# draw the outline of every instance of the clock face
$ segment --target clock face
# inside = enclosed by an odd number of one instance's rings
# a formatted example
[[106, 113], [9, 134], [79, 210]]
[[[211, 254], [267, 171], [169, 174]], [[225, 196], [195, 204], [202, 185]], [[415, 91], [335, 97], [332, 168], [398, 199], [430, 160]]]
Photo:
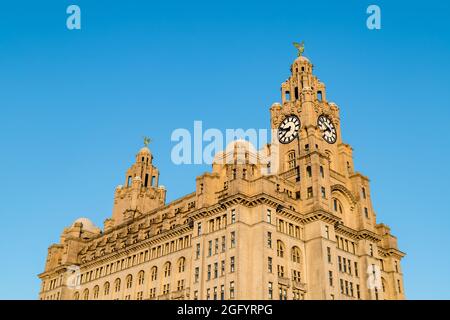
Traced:
[[279, 142], [283, 144], [287, 144], [291, 142], [298, 136], [300, 127], [300, 121], [298, 117], [294, 115], [288, 115], [282, 122], [278, 128], [278, 136]]
[[330, 118], [324, 115], [320, 115], [317, 122], [319, 129], [323, 132], [322, 136], [325, 141], [330, 144], [334, 144], [336, 142], [337, 138], [337, 133], [335, 127]]

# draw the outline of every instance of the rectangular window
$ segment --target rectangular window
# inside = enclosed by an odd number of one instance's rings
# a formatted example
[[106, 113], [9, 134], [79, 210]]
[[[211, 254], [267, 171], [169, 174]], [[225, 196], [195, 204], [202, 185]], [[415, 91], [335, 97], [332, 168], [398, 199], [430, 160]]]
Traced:
[[357, 262], [354, 262], [355, 276], [359, 276], [358, 273], [358, 266]]
[[197, 228], [197, 232], [199, 236], [202, 234], [202, 229], [201, 222], [198, 222]]
[[271, 232], [267, 232], [267, 246], [270, 248], [272, 248], [272, 234]]
[[350, 283], [350, 293], [353, 298], [354, 296], [353, 284], [351, 281]]
[[219, 243], [219, 239], [217, 237], [215, 240], [215, 252], [213, 253], [218, 254]]
[[211, 256], [212, 254], [212, 241], [211, 239], [208, 243], [208, 256]]
[[211, 265], [208, 265], [207, 268], [207, 280], [210, 280], [211, 278]]
[[269, 223], [271, 223], [272, 220], [271, 211], [270, 209], [267, 209], [267, 214], [266, 219], [268, 220], [265, 220]]
[[373, 246], [371, 243], [369, 246], [370, 252], [370, 256], [373, 256]]
[[268, 257], [268, 272], [271, 273], [273, 272], [272, 258], [270, 257]]
[[199, 267], [196, 267], [195, 270], [194, 281], [196, 284], [199, 280]]
[[329, 226], [325, 226], [326, 238], [329, 239]]
[[213, 292], [213, 299], [216, 300], [217, 300], [217, 287], [214, 287]]
[[364, 187], [362, 187], [362, 195], [365, 200], [366, 198], [366, 191]]
[[364, 213], [366, 218], [369, 218], [368, 209], [367, 207], [364, 207]]
[[225, 290], [224, 285], [221, 285], [220, 299], [223, 300], [225, 299]]
[[226, 246], [226, 240], [225, 236], [222, 236], [221, 251], [224, 252], [225, 252]]
[[200, 245], [198, 242], [196, 245], [196, 259], [199, 259], [200, 255]]
[[218, 276], [218, 264], [216, 261], [214, 264], [214, 278], [217, 278]]
[[230, 284], [230, 299], [234, 299], [235, 297], [235, 290], [234, 281], [231, 281]]
[[312, 198], [313, 196], [313, 189], [312, 187], [308, 187], [307, 190], [307, 198]]
[[338, 267], [340, 272], [342, 272], [342, 265], [341, 256], [338, 256]]
[[232, 233], [231, 231], [231, 241], [230, 245], [231, 243], [231, 248], [234, 248], [236, 244], [235, 234], [234, 230]]
[[326, 197], [326, 191], [325, 187], [321, 187], [321, 194], [323, 199], [327, 198]]
[[333, 286], [333, 275], [332, 271], [329, 271], [329, 285], [332, 286]]
[[327, 247], [327, 255], [328, 263], [331, 263], [332, 259], [331, 254], [331, 248], [329, 247]]
[[347, 271], [347, 267], [346, 258], [343, 258], [343, 272], [346, 273]]
[[270, 282], [268, 284], [268, 299], [271, 299], [269, 300], [273, 299], [273, 284], [274, 283]]
[[230, 258], [230, 271], [232, 274], [235, 270], [235, 258], [234, 256]]
[[231, 212], [231, 224], [235, 223], [236, 221], [236, 214], [235, 209], [232, 209]]
[[357, 298], [360, 299], [360, 287], [358, 283], [356, 286], [357, 294]]
[[347, 260], [348, 264], [348, 272], [351, 276], [352, 272], [351, 267], [351, 263], [350, 259]]
[[340, 279], [340, 284], [341, 294], [344, 294], [344, 283], [343, 279]]
[[194, 300], [198, 300], [198, 291], [194, 291]]
[[206, 300], [210, 300], [210, 288], [207, 289]]
[[225, 260], [222, 260], [221, 263], [221, 275], [222, 277], [225, 273]]

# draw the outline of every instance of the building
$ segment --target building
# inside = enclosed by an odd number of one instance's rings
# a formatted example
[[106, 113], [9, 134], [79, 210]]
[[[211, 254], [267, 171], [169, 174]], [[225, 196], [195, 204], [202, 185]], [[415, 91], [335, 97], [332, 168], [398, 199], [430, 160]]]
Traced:
[[342, 141], [338, 106], [327, 100], [325, 85], [312, 73], [313, 65], [300, 51], [298, 58], [292, 63], [290, 78], [281, 85], [282, 103], [274, 103], [270, 109], [271, 125], [276, 137], [264, 150], [277, 164], [262, 161], [258, 153], [243, 140], [234, 142], [215, 158], [212, 170], [196, 178], [196, 191], [170, 203], [165, 202], [166, 191], [159, 183], [159, 172], [153, 162], [153, 155], [146, 145], [137, 153], [135, 162], [126, 172], [124, 185], [119, 185], [115, 191], [112, 217], [105, 220], [102, 231], [85, 218], [80, 218], [62, 232], [59, 244], [50, 245], [44, 272], [38, 275], [42, 282], [39, 299], [320, 299], [404, 299], [403, 280], [400, 262], [404, 255], [397, 247], [397, 241], [386, 225], [378, 223], [372, 206], [369, 178], [354, 170], [351, 146]]

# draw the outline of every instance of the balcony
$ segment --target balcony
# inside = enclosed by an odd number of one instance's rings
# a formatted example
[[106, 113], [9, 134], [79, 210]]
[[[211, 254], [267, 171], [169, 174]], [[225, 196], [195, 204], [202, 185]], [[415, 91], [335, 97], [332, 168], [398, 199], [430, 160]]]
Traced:
[[306, 291], [307, 287], [305, 283], [302, 283], [298, 281], [293, 280], [292, 282], [293, 288], [293, 289], [297, 289], [303, 291], [307, 292]]
[[282, 277], [278, 277], [278, 284], [288, 287], [290, 286], [290, 279], [288, 278]]
[[172, 292], [171, 297], [172, 300], [182, 300], [189, 296], [189, 292], [187, 288], [185, 289], [183, 289]]

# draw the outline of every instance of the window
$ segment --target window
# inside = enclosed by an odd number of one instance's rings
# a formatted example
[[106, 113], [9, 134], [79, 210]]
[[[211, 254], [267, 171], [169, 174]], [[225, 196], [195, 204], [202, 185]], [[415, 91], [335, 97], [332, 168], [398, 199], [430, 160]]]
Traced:
[[208, 265], [207, 268], [207, 280], [210, 280], [211, 278], [211, 265]]
[[332, 288], [333, 284], [333, 275], [332, 271], [329, 271], [329, 284]]
[[145, 274], [143, 270], [141, 270], [138, 274], [138, 283], [139, 285], [143, 285], [144, 284], [144, 280]]
[[356, 284], [357, 298], [360, 299], [360, 288], [359, 284]]
[[235, 231], [231, 232], [231, 248], [234, 248], [236, 244]]
[[230, 271], [232, 274], [235, 270], [235, 258], [234, 256], [230, 258]]
[[323, 179], [324, 177], [324, 170], [323, 166], [320, 166], [320, 174]]
[[398, 291], [401, 295], [402, 291], [401, 288], [401, 284], [400, 280], [397, 280], [397, 283]]
[[300, 263], [300, 249], [296, 246], [292, 248], [292, 261], [295, 263]]
[[165, 277], [169, 277], [171, 272], [171, 266], [170, 262], [166, 262], [165, 266], [164, 267], [164, 275]]
[[285, 273], [284, 272], [284, 266], [278, 265], [277, 266], [277, 271], [278, 277], [282, 277], [280, 278], [284, 277]]
[[184, 289], [184, 279], [180, 280], [178, 280], [177, 283], [177, 291], [180, 291]]
[[331, 248], [329, 247], [327, 247], [327, 255], [328, 263], [331, 263], [332, 258], [331, 255]]
[[326, 197], [326, 192], [325, 187], [321, 187], [321, 194], [323, 199], [327, 198]]
[[104, 285], [104, 294], [105, 296], [109, 295], [110, 287], [110, 283], [108, 282], [107, 281]]
[[132, 275], [128, 274], [130, 275], [127, 275], [126, 280], [126, 288], [128, 289], [132, 287]]
[[270, 257], [268, 257], [268, 272], [271, 273], [273, 272], [272, 258]]
[[369, 245], [370, 251], [370, 256], [373, 256], [373, 245], [371, 244]]
[[225, 273], [225, 260], [222, 260], [221, 263], [221, 275], [222, 277]]
[[83, 293], [83, 298], [84, 300], [88, 300], [89, 298], [89, 290], [87, 289], [85, 289]]
[[217, 300], [217, 287], [214, 287], [213, 292], [213, 299], [216, 300]]
[[218, 264], [216, 261], [214, 264], [214, 278], [217, 278], [218, 276]]
[[367, 207], [364, 207], [364, 213], [366, 218], [369, 218], [368, 209]]
[[208, 256], [210, 257], [212, 254], [212, 241], [211, 239], [208, 243]]
[[399, 262], [395, 261], [394, 260], [395, 270], [398, 274], [399, 270], [398, 267], [398, 263]]
[[178, 272], [181, 273], [185, 271], [185, 258], [183, 257], [181, 257], [178, 262]]
[[138, 293], [137, 291], [136, 300], [142, 300], [143, 298], [143, 291], [139, 291]]
[[346, 258], [343, 258], [343, 272], [347, 273], [345, 272], [347, 272], [347, 267]]
[[288, 169], [292, 169], [296, 167], [296, 159], [295, 152], [296, 151], [292, 150], [288, 152]]
[[231, 212], [231, 224], [235, 223], [236, 221], [236, 214], [235, 209], [232, 209]]
[[155, 265], [153, 268], [152, 266], [151, 273], [151, 280], [154, 281], [157, 279], [157, 268]]
[[225, 286], [223, 285], [221, 285], [220, 298], [220, 300], [224, 300], [225, 298]]
[[342, 272], [342, 260], [341, 256], [338, 256], [338, 267], [340, 272]]
[[344, 294], [344, 283], [343, 279], [340, 279], [340, 286], [341, 294]]
[[170, 284], [164, 284], [163, 287], [163, 293], [164, 295], [169, 294], [170, 290]]
[[280, 257], [284, 257], [285, 246], [284, 245], [282, 241], [278, 240], [277, 241], [277, 256]]
[[294, 270], [292, 270], [292, 279], [295, 281], [300, 282], [301, 280], [301, 278], [300, 271]]
[[366, 191], [364, 187], [362, 187], [362, 195], [363, 199], [366, 199]]
[[194, 300], [198, 300], [198, 291], [196, 291], [198, 290], [194, 291]]
[[234, 281], [231, 281], [230, 284], [230, 299], [234, 299], [235, 295], [235, 290]]
[[96, 285], [93, 290], [93, 298], [96, 299], [98, 298], [99, 294], [99, 287], [100, 286]]
[[199, 259], [200, 255], [200, 243], [197, 243], [196, 246], [196, 259]]
[[268, 223], [271, 223], [272, 219], [271, 210], [269, 209], [267, 209], [267, 213], [266, 220]]
[[354, 295], [353, 284], [354, 283], [350, 282], [350, 294], [353, 298]]
[[317, 97], [318, 101], [322, 101], [322, 92], [321, 91], [317, 91]]
[[221, 249], [222, 252], [225, 252], [226, 246], [226, 240], [225, 236], [222, 236], [222, 240]]
[[268, 299], [273, 299], [273, 284], [274, 283], [270, 282], [268, 284]]
[[215, 240], [215, 247], [214, 254], [218, 254], [219, 243], [219, 239], [217, 237]]
[[312, 187], [308, 187], [307, 190], [307, 198], [312, 198], [313, 196], [313, 189]]
[[325, 226], [325, 231], [327, 240], [328, 239], [330, 239], [329, 234], [329, 226]]
[[155, 298], [156, 294], [156, 288], [151, 288], [149, 293], [149, 297], [151, 298]]
[[354, 264], [355, 276], [359, 276], [358, 273], [358, 266], [357, 262], [354, 262]]
[[271, 232], [267, 232], [267, 246], [270, 248], [272, 248], [272, 234]]
[[203, 234], [202, 233], [202, 229], [201, 222], [198, 222], [197, 229], [198, 236], [199, 235]]
[[199, 280], [199, 267], [197, 267], [195, 268], [194, 277], [194, 281], [196, 284]]
[[121, 281], [118, 277], [115, 281], [115, 292], [119, 292], [120, 291]]
[[307, 166], [306, 170], [307, 174], [308, 177], [312, 177], [312, 171], [311, 166]]

